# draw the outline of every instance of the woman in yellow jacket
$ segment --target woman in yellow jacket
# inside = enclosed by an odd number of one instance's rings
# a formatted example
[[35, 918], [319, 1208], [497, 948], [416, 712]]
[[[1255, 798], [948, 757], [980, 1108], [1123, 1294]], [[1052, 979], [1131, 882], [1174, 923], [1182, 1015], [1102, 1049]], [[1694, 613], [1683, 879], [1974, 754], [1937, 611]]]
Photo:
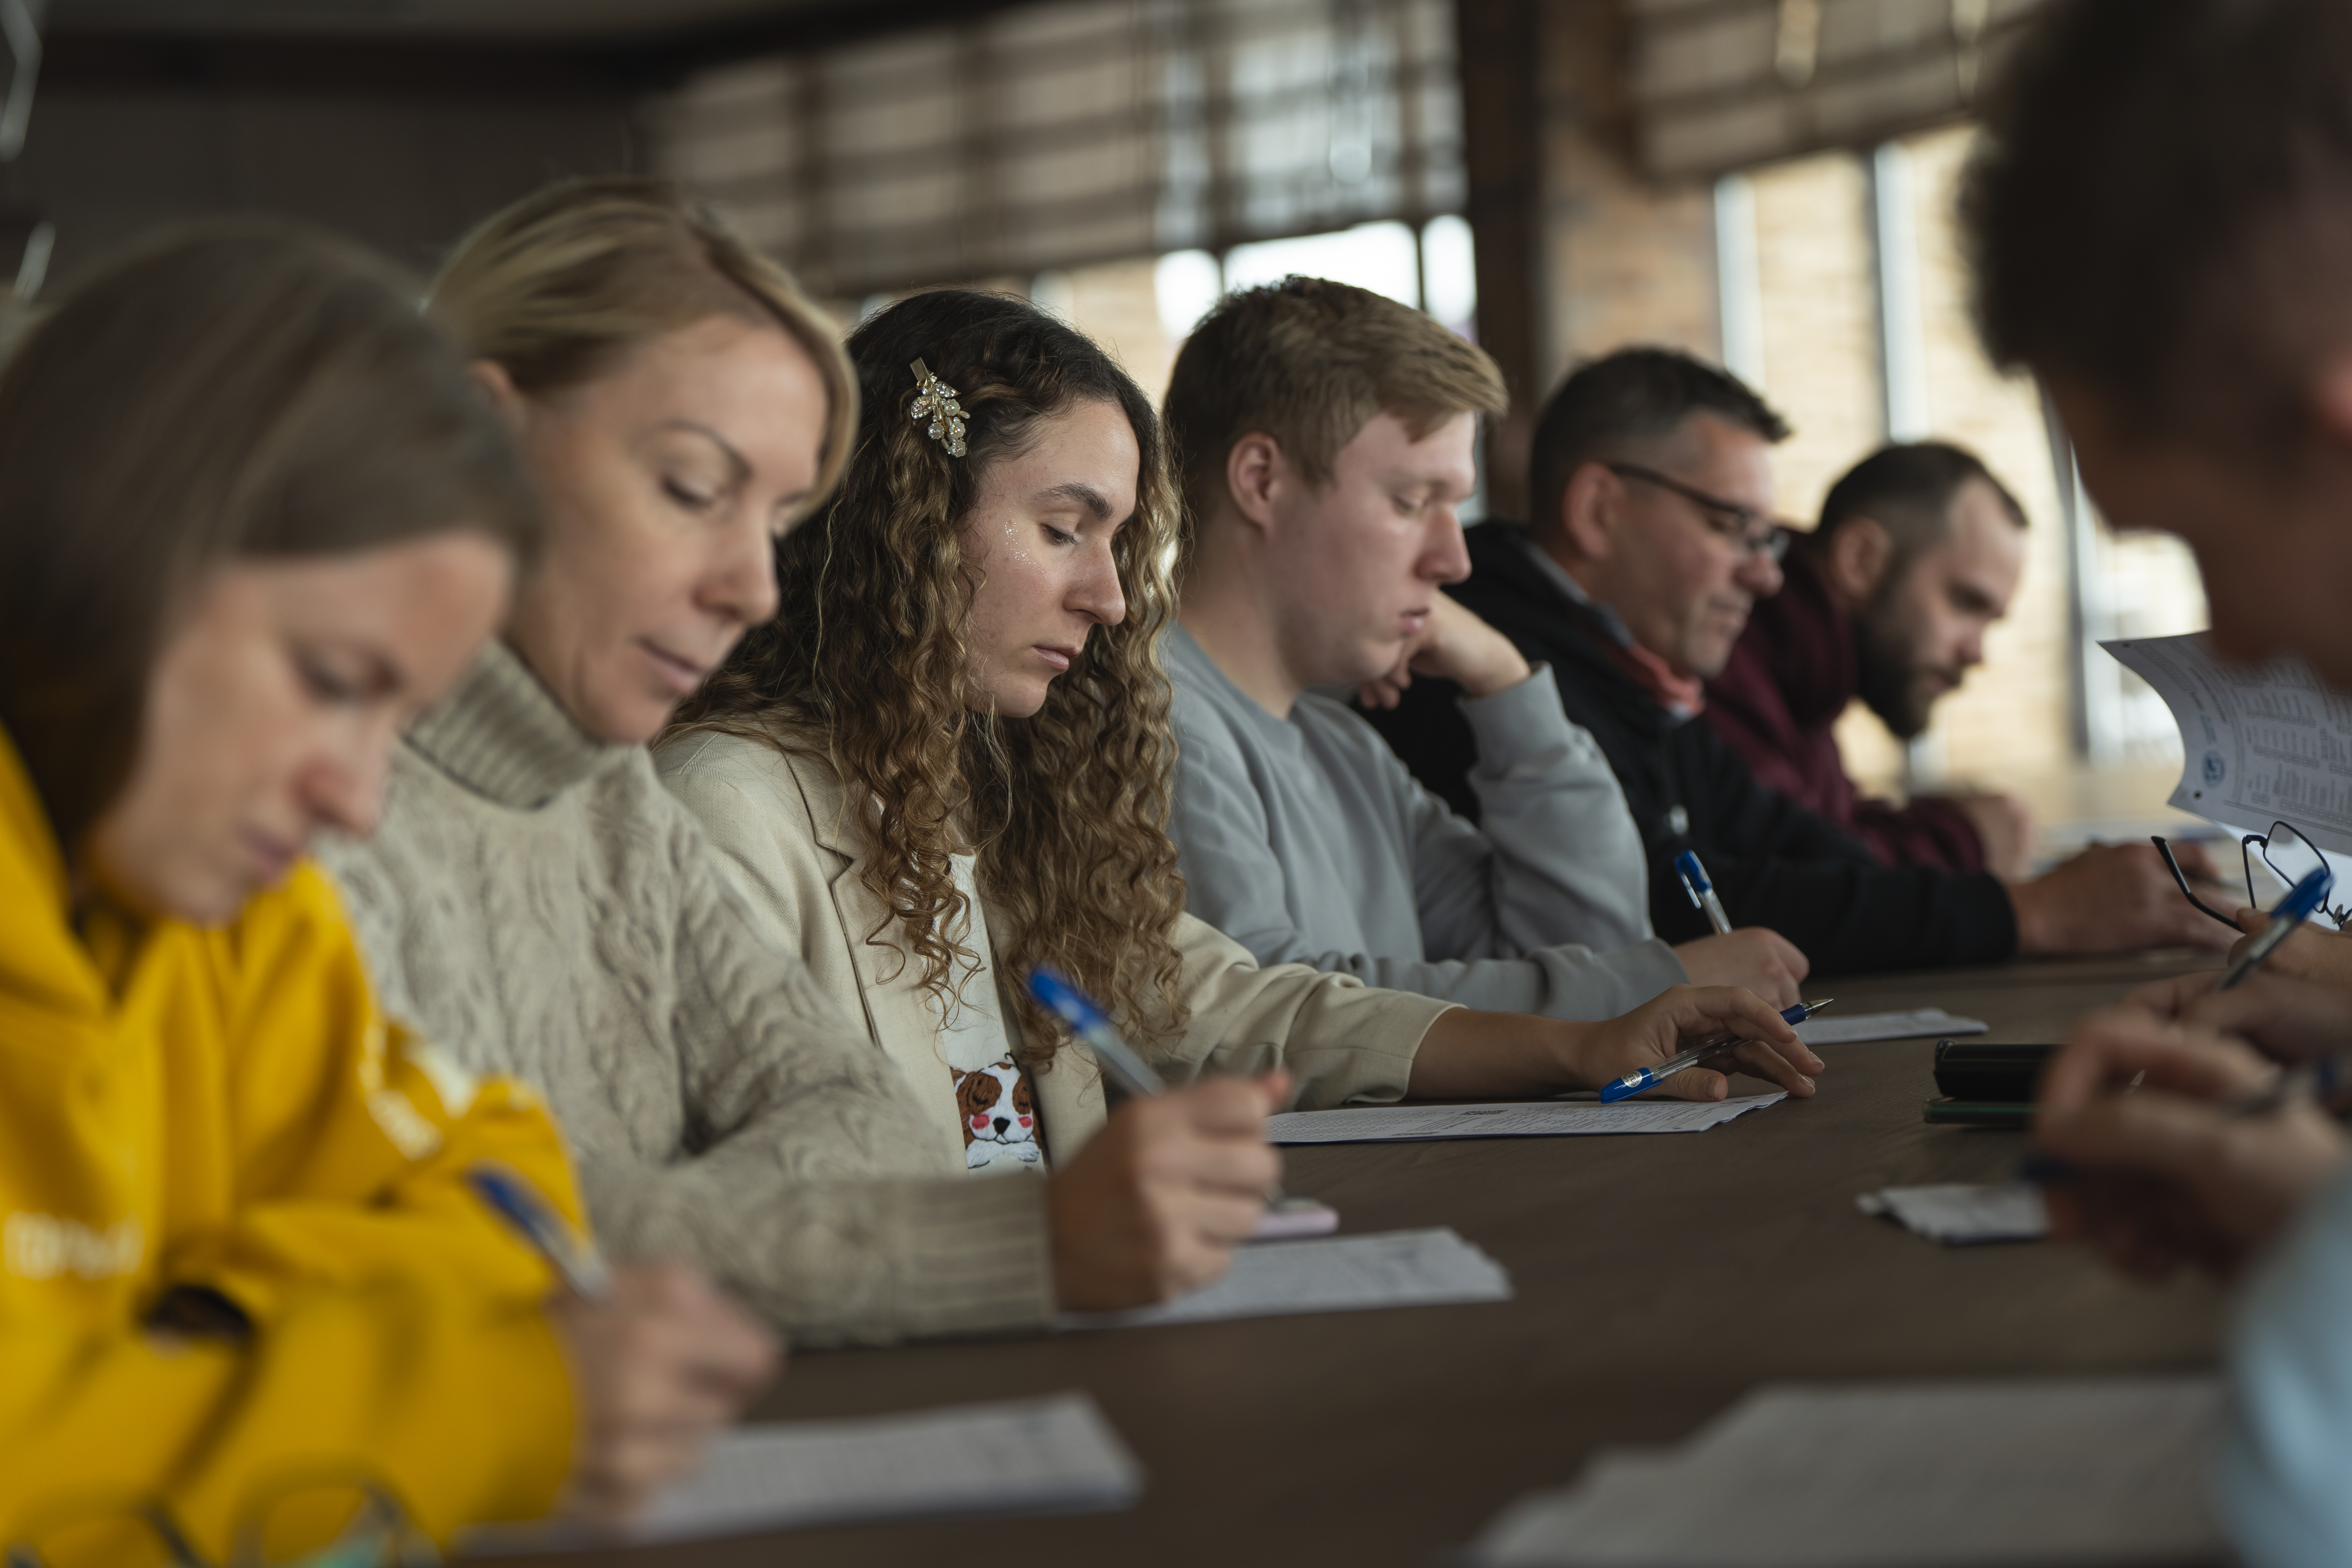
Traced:
[[183, 233], [100, 271], [29, 331], [0, 373], [0, 1546], [57, 1563], [302, 1548], [334, 1533], [366, 1494], [439, 1540], [468, 1521], [629, 1508], [769, 1373], [773, 1349], [726, 1303], [677, 1270], [629, 1271], [607, 1302], [551, 1301], [548, 1266], [489, 1215], [463, 1181], [477, 1161], [497, 1161], [575, 1218], [579, 1210], [558, 1134], [532, 1095], [507, 1080], [476, 1080], [379, 1013], [331, 885], [300, 854], [315, 828], [368, 829], [396, 728], [450, 685], [494, 627], [534, 522], [502, 433], [451, 352], [364, 255], [278, 226], [243, 225]]

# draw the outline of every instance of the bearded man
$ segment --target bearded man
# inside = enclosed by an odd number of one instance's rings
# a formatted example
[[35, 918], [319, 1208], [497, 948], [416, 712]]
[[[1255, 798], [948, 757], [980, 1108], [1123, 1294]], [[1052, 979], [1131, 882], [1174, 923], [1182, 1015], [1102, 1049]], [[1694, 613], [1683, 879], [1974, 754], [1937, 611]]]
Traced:
[[1863, 796], [1844, 769], [1832, 725], [1858, 695], [1897, 739], [1907, 742], [1927, 730], [1933, 706], [1982, 660], [1985, 632], [2008, 611], [2022, 569], [2025, 515], [2012, 496], [1973, 454], [1944, 443], [1890, 445], [1859, 463], [1832, 488], [1814, 531], [1791, 535], [1781, 593], [1759, 602], [1725, 668], [1707, 682], [1704, 718], [1748, 763], [1758, 780], [1844, 827], [1888, 863], [2024, 877], [2033, 840], [2029, 813], [2015, 798], [1992, 793], [1916, 796], [1906, 806]]

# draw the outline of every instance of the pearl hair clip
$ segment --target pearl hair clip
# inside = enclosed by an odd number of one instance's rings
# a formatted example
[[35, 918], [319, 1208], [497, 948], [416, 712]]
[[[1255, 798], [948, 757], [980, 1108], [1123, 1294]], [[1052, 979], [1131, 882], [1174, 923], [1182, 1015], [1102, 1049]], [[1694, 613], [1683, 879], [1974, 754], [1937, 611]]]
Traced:
[[927, 435], [942, 442], [950, 456], [961, 458], [966, 455], [966, 413], [958, 401], [958, 394], [934, 375], [919, 358], [910, 365], [920, 389], [910, 408], [910, 416], [920, 425], [928, 416]]

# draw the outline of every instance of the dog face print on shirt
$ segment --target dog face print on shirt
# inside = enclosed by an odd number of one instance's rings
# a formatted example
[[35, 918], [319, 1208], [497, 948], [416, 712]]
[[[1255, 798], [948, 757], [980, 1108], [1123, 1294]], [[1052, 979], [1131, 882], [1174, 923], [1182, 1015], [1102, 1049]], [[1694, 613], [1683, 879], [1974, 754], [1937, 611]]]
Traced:
[[1042, 1147], [1037, 1140], [1034, 1099], [1027, 1077], [1008, 1057], [970, 1072], [952, 1069], [962, 1127], [968, 1169], [979, 1169], [1007, 1161], [1042, 1169]]

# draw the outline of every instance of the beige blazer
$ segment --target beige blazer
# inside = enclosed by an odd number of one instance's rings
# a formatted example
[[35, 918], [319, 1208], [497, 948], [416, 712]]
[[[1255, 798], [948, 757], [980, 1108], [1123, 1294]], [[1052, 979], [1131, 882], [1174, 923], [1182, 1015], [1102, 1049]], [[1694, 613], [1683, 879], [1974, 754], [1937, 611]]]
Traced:
[[[949, 1070], [939, 1046], [940, 1016], [920, 984], [920, 969], [893, 940], [885, 906], [865, 883], [862, 836], [830, 762], [813, 750], [709, 732], [688, 732], [657, 748], [654, 760], [662, 780], [700, 822], [738, 882], [761, 936], [776, 949], [800, 956], [814, 979], [852, 1017], [863, 1016], [875, 1045], [893, 1060], [926, 1108], [950, 1164], [961, 1166], [964, 1141]], [[1366, 987], [1353, 977], [1291, 964], [1261, 969], [1240, 945], [1188, 914], [1175, 933], [1190, 1022], [1182, 1036], [1153, 1051], [1155, 1065], [1173, 1081], [1286, 1066], [1297, 1075], [1298, 1109], [1393, 1102], [1402, 1098], [1415, 1052], [1433, 1020], [1455, 1004]], [[1106, 1109], [1099, 1068], [1088, 1048], [1071, 1040], [1032, 1079], [1049, 1157], [1065, 1162], [1104, 1123]], [[1024, 1038], [1001, 966], [996, 968], [1001, 1016], [1016, 1050]]]

